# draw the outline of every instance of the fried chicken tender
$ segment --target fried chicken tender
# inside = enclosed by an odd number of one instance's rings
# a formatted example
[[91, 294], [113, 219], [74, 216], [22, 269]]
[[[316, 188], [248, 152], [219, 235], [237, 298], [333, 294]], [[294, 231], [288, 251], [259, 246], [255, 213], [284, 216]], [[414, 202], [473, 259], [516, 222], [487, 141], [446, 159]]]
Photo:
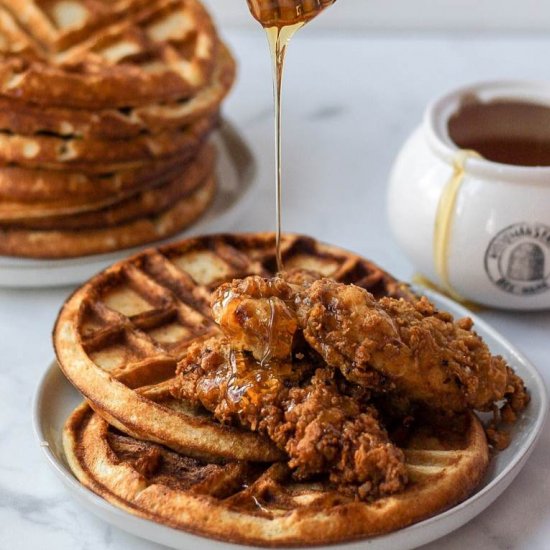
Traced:
[[193, 344], [189, 349], [185, 359], [177, 367], [178, 380], [175, 396], [197, 401], [214, 414], [218, 421], [229, 424], [239, 424], [255, 431], [260, 431], [259, 425], [266, 415], [270, 417], [269, 423], [275, 423], [279, 417], [278, 405], [273, 406], [285, 390], [300, 383], [315, 370], [309, 363], [273, 362], [264, 367], [249, 354], [236, 348], [225, 337], [214, 337], [202, 343]]
[[[361, 500], [396, 493], [403, 489], [407, 481], [404, 453], [390, 441], [387, 433], [380, 423], [376, 409], [360, 402], [340, 392], [334, 380], [335, 372], [325, 369], [318, 369], [308, 385], [303, 388], [292, 388], [283, 404], [285, 411], [285, 423], [278, 429], [283, 435], [284, 447], [291, 458], [288, 466], [295, 469], [295, 477], [306, 479], [313, 474], [329, 471], [331, 481], [344, 490], [355, 493]], [[270, 435], [277, 444], [277, 434]]]
[[226, 339], [219, 338], [192, 347], [186, 359], [178, 368], [178, 384], [173, 390], [175, 397], [196, 399], [221, 422], [234, 423], [266, 435], [289, 456], [289, 465], [296, 479], [305, 480], [315, 475], [328, 473], [330, 480], [342, 490], [363, 499], [386, 495], [402, 490], [406, 482], [405, 460], [402, 451], [392, 444], [385, 430], [380, 424], [376, 410], [347, 395], [342, 394], [335, 381], [336, 371], [320, 368], [316, 370], [308, 363], [271, 363], [266, 369], [246, 352], [236, 351]]
[[213, 309], [216, 319], [231, 342], [252, 353], [257, 360], [264, 361], [270, 348], [272, 359], [288, 358], [300, 334], [329, 366], [340, 370], [349, 381], [379, 392], [391, 392], [428, 407], [454, 412], [462, 412], [468, 409], [491, 411], [505, 398], [508, 404], [502, 409], [503, 417], [510, 419], [527, 405], [528, 399], [523, 383], [501, 357], [492, 356], [487, 346], [472, 329], [471, 319], [454, 321], [450, 314], [438, 311], [425, 297], [413, 302], [388, 298], [378, 301], [365, 289], [316, 276], [308, 272], [295, 272], [269, 280], [254, 276], [222, 286], [213, 296]]
[[455, 322], [450, 314], [438, 311], [424, 296], [415, 303], [385, 297], [378, 302], [368, 291], [353, 285], [345, 285], [329, 279], [320, 279], [298, 293], [296, 310], [299, 324], [309, 345], [317, 351], [330, 366], [340, 369], [347, 379], [358, 384], [369, 386], [373, 383], [372, 370], [384, 377], [398, 393], [430, 407], [455, 412], [462, 412], [469, 408], [484, 411], [492, 411], [499, 401], [507, 399], [511, 410], [520, 410], [526, 406], [528, 397], [522, 381], [506, 363], [502, 357], [492, 356], [487, 346], [472, 329], [473, 324], [470, 319], [462, 319]]

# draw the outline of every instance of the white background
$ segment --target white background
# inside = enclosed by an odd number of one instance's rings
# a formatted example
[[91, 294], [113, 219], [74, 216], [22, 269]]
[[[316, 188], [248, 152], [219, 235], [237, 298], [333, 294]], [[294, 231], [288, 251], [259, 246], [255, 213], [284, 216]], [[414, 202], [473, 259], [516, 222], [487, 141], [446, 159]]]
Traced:
[[[550, 2], [546, 0], [337, 0], [330, 17], [319, 18], [315, 23], [317, 27], [332, 28], [344, 30], [359, 30], [366, 29], [389, 30], [425, 29], [430, 30], [513, 30], [550, 32]], [[221, 24], [228, 25], [249, 26], [253, 25], [247, 10], [245, 0], [205, 0]]]

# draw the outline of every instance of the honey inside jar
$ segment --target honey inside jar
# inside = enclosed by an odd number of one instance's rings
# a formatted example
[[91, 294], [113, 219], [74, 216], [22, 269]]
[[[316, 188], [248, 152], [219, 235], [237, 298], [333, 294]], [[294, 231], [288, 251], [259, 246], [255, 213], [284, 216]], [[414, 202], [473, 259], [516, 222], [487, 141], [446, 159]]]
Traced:
[[324, 9], [333, 4], [336, 0], [247, 0], [251, 12], [255, 19], [267, 28], [272, 27], [282, 27], [307, 23], [316, 16]]
[[475, 100], [466, 102], [450, 119], [448, 125], [449, 138], [461, 149], [475, 151], [487, 160], [509, 165], [533, 167], [550, 167], [550, 106], [536, 103], [501, 99], [488, 102]]

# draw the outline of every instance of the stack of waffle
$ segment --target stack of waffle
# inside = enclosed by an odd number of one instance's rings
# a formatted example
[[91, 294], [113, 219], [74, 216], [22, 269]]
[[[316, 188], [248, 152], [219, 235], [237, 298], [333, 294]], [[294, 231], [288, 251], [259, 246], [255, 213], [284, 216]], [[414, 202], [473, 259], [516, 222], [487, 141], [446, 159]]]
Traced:
[[234, 81], [235, 67], [232, 57], [218, 37], [210, 17], [198, 0], [49, 0], [0, 0], [0, 254], [27, 257], [58, 258], [100, 253], [135, 246], [172, 235], [196, 220], [208, 206], [215, 192], [214, 170], [215, 153], [208, 139], [217, 122], [220, 105]]

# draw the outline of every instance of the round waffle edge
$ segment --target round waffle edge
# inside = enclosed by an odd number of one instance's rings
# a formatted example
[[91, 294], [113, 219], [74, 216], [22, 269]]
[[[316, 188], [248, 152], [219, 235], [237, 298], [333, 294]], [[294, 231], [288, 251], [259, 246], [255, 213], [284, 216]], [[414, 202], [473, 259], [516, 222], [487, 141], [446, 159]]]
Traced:
[[[176, 101], [184, 97], [193, 95], [209, 81], [218, 47], [217, 34], [211, 18], [198, 0], [158, 0], [128, 11], [125, 18], [104, 16], [105, 24], [101, 26], [83, 24], [77, 40], [63, 49], [57, 39], [62, 32], [58, 28], [47, 41], [32, 32], [39, 24], [28, 20], [29, 11], [46, 25], [52, 14], [31, 0], [26, 0], [25, 8], [3, 13], [0, 29], [5, 39], [4, 56], [0, 64], [0, 93], [39, 104], [91, 108], [132, 107], [160, 101]], [[92, 14], [84, 5], [84, 19]]]
[[[368, 538], [397, 530], [437, 514], [466, 499], [478, 485], [485, 474], [489, 462], [488, 449], [483, 428], [475, 415], [471, 414], [465, 445], [458, 449], [447, 449], [445, 440], [440, 441], [443, 450], [434, 450], [434, 437], [424, 436], [416, 440], [414, 450], [404, 449], [411, 483], [403, 492], [371, 502], [353, 501], [321, 483], [292, 483], [281, 462], [265, 466], [257, 478], [247, 476], [248, 465], [235, 462], [213, 463], [173, 452], [168, 449], [111, 432], [108, 423], [83, 404], [74, 411], [67, 421], [63, 434], [64, 451], [71, 469], [82, 484], [112, 504], [134, 515], [199, 535], [241, 544], [264, 546], [315, 546]], [[157, 476], [141, 471], [137, 464], [146, 459], [151, 448], [161, 455], [161, 473]], [[162, 471], [162, 463], [182, 462], [183, 467]], [[117, 456], [117, 443], [121, 445], [130, 458]], [[178, 472], [189, 472], [190, 481], [178, 478]]]
[[206, 211], [214, 197], [216, 188], [215, 178], [211, 176], [208, 181], [193, 193], [172, 204], [170, 208], [157, 215], [141, 218], [116, 226], [97, 229], [72, 230], [32, 230], [5, 228], [0, 230], [0, 255], [40, 259], [56, 259], [77, 257], [105, 253], [143, 245], [167, 238], [190, 226]]
[[52, 201], [32, 203], [0, 201], [0, 226], [23, 229], [56, 230], [79, 230], [106, 227], [126, 223], [136, 218], [156, 215], [165, 210], [174, 202], [194, 192], [215, 170], [215, 149], [213, 145], [205, 144], [195, 158], [191, 159], [180, 168], [177, 174], [167, 178], [163, 177], [142, 188], [112, 195], [107, 198], [94, 201], [89, 199]]

